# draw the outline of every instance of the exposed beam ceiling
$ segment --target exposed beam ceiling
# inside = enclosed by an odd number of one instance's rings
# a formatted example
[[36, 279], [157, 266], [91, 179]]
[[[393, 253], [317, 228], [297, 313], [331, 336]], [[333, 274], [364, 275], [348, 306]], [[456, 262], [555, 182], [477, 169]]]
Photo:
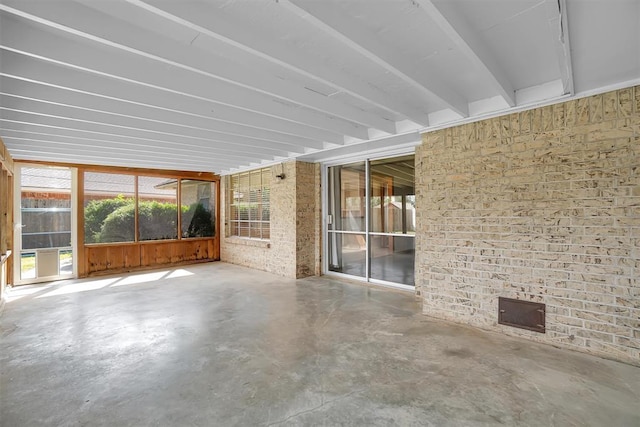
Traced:
[[147, 0], [74, 1], [70, 0], [0, 0], [0, 135], [14, 158], [226, 173], [295, 158], [314, 161], [408, 147], [418, 142], [420, 132], [629, 84], [640, 84], [640, 3], [635, 0], [483, 0], [385, 0], [373, 2], [338, 0], [203, 0], [199, 1]]

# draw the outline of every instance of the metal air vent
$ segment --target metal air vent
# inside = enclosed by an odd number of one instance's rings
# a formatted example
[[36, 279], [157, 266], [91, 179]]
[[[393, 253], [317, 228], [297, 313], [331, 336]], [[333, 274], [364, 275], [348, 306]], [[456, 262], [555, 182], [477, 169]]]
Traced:
[[499, 297], [499, 304], [498, 323], [510, 326], [529, 330], [542, 333], [545, 333], [545, 313], [546, 311], [545, 304], [521, 300]]

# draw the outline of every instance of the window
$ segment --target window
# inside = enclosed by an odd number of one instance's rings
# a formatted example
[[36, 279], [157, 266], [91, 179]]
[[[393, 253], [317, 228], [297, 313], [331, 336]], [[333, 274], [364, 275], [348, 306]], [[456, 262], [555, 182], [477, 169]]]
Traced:
[[71, 247], [71, 170], [62, 168], [23, 167], [21, 171], [22, 181], [21, 210], [22, 236], [22, 249], [39, 249], [63, 247]]
[[177, 184], [176, 180], [168, 180], [162, 177], [150, 177], [140, 176], [138, 179], [138, 215], [139, 237], [140, 241], [154, 240], [177, 239], [177, 225], [178, 221], [177, 212]]
[[182, 207], [181, 212], [181, 232], [183, 238], [198, 237], [209, 237], [214, 236], [215, 214], [215, 204], [213, 183], [204, 181], [192, 180], [181, 180], [181, 202]]
[[228, 227], [228, 235], [235, 236], [262, 239], [270, 239], [270, 189], [271, 173], [270, 168], [240, 173], [229, 176], [227, 183]]
[[135, 177], [131, 175], [105, 173], [85, 172], [84, 179], [84, 231], [85, 243], [108, 243], [131, 242], [135, 241]]
[[[99, 243], [115, 243], [205, 237], [215, 237], [215, 212], [216, 194], [214, 182], [197, 180], [110, 173], [92, 172], [86, 171], [84, 175], [84, 240], [86, 244]], [[181, 224], [179, 234], [177, 227]], [[178, 204], [178, 194], [181, 200]]]

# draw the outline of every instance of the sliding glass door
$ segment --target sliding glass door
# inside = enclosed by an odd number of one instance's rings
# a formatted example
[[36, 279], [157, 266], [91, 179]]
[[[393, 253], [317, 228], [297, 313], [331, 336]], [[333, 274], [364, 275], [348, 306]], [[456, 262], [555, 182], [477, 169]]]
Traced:
[[364, 162], [341, 166], [337, 166], [329, 168], [328, 180], [329, 184], [329, 215], [328, 220], [329, 242], [329, 270], [333, 271], [366, 278], [368, 265], [367, 256], [367, 228], [366, 213], [367, 209], [366, 198], [366, 166]]
[[407, 157], [370, 161], [371, 215], [370, 249], [371, 268], [371, 278], [384, 281], [414, 286], [415, 225], [414, 155]]
[[327, 171], [328, 196], [327, 203], [327, 227], [328, 271], [360, 277], [370, 281], [414, 287], [415, 218], [414, 155], [390, 159], [374, 160], [329, 167]]

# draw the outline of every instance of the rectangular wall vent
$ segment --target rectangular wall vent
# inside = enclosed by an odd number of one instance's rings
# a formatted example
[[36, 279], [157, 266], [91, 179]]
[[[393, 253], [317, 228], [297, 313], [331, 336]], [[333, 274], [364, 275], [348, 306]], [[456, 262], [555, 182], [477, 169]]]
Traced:
[[521, 300], [499, 297], [499, 304], [498, 323], [514, 327], [521, 328], [541, 333], [545, 333], [545, 304]]

